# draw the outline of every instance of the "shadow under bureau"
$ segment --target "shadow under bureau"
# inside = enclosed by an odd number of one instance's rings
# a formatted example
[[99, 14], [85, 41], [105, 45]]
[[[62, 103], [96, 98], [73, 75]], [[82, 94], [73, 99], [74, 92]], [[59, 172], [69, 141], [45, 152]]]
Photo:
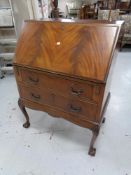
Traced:
[[32, 20], [28, 21], [25, 21], [21, 34], [18, 41], [13, 66], [20, 96], [18, 103], [26, 119], [26, 123], [23, 125], [26, 129], [30, 126], [29, 117], [25, 108], [26, 107], [36, 110], [44, 111], [55, 117], [61, 117], [82, 127], [89, 128], [93, 134], [90, 145], [89, 152], [90, 155], [94, 156], [96, 151], [94, 147], [94, 143], [99, 133], [101, 123], [105, 121], [103, 115], [110, 97], [109, 88], [110, 77], [112, 70], [112, 62], [120, 29], [120, 23], [116, 22], [81, 20], [76, 21], [70, 20], [49, 20], [41, 21]]

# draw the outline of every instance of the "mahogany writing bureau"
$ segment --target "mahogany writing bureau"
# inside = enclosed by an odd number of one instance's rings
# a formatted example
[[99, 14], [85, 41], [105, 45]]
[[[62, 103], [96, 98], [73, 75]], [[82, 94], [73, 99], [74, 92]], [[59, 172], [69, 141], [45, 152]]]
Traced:
[[112, 61], [118, 37], [120, 29], [120, 25], [115, 22], [99, 21], [92, 21], [80, 20], [76, 21], [68, 20], [51, 20], [39, 21], [34, 20], [30, 21], [25, 21], [21, 34], [19, 38], [14, 59], [14, 70], [20, 96], [18, 102], [19, 106], [26, 118], [26, 122], [23, 126], [26, 128], [30, 127], [29, 117], [26, 111], [25, 106], [32, 109], [44, 111], [55, 117], [61, 117], [80, 126], [91, 129], [93, 134], [89, 150], [89, 155], [95, 155], [96, 150], [93, 146], [100, 129], [101, 124], [104, 120], [103, 115], [109, 99], [110, 95], [108, 90], [109, 78], [108, 76], [112, 65]]

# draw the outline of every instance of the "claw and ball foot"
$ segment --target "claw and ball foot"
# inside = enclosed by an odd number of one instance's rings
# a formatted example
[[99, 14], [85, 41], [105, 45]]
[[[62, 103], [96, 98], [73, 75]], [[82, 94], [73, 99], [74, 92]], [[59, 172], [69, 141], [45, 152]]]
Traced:
[[26, 119], [26, 121], [23, 125], [24, 128], [29, 128], [30, 124], [29, 119], [29, 117], [27, 113], [24, 105], [21, 99], [19, 97], [18, 104], [19, 106]]
[[88, 154], [92, 156], [95, 156], [96, 152], [96, 148], [94, 148], [94, 144], [99, 133], [99, 129], [91, 132], [93, 132], [92, 140], [91, 138], [90, 146]]
[[[94, 144], [99, 133], [99, 128], [95, 129], [93, 132], [92, 130], [93, 134], [91, 141], [89, 150], [88, 154], [92, 156], [95, 156], [96, 152], [96, 148], [94, 148]], [[105, 123], [106, 118], [105, 117], [102, 119], [102, 123]]]
[[29, 128], [30, 127], [30, 123], [29, 122], [25, 122], [23, 125], [24, 128]]
[[96, 148], [92, 148], [94, 147], [90, 148], [89, 153], [87, 153], [91, 156], [95, 156], [96, 152]]

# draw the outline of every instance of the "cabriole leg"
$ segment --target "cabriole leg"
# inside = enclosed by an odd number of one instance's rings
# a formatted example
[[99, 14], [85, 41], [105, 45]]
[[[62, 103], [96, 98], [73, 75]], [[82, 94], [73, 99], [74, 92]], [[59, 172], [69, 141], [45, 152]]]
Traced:
[[103, 125], [104, 124], [106, 119], [105, 116], [102, 120]]
[[29, 117], [26, 110], [24, 105], [21, 99], [19, 97], [18, 104], [19, 106], [26, 119], [26, 121], [23, 125], [24, 128], [28, 128], [30, 126]]
[[92, 137], [90, 144], [90, 146], [88, 154], [92, 156], [95, 156], [96, 150], [96, 148], [94, 148], [94, 144], [99, 133], [99, 129], [92, 131], [93, 136]]

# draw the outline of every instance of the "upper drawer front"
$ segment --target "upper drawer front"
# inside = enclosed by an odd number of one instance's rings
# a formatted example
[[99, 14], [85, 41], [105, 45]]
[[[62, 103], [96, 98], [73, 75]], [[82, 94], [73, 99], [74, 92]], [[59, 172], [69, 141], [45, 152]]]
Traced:
[[87, 99], [96, 102], [98, 102], [99, 98], [100, 88], [98, 85], [88, 82], [79, 82], [71, 80], [64, 79], [58, 76], [53, 76], [53, 74], [49, 75], [50, 74], [44, 74], [43, 72], [37, 71], [32, 71], [25, 69], [21, 69], [21, 73], [22, 81], [31, 85], [39, 87], [43, 87], [51, 89], [54, 92], [58, 94], [61, 94], [69, 97], [72, 96], [82, 98], [86, 100]]

